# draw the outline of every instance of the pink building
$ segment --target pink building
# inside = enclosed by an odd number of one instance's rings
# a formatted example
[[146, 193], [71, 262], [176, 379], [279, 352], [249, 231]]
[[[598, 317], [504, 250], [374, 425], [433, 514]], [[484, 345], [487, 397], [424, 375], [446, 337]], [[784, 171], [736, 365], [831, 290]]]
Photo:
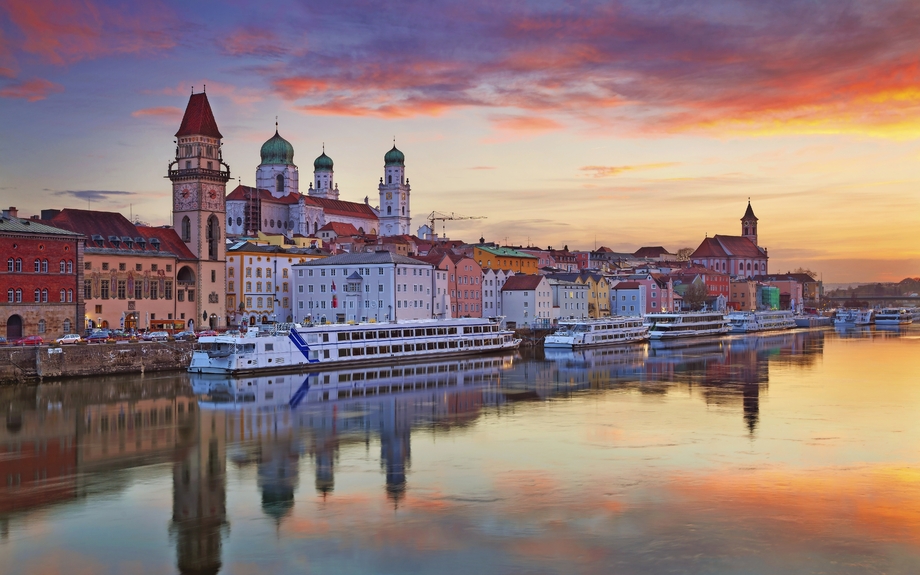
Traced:
[[766, 274], [768, 260], [767, 249], [757, 246], [757, 220], [749, 202], [745, 213], [742, 219], [742, 236], [732, 236], [716, 235], [711, 238], [706, 238], [689, 258], [693, 264], [733, 276], [753, 277]]
[[451, 317], [482, 317], [482, 293], [483, 271], [477, 262], [468, 256], [439, 250], [435, 248], [426, 256], [414, 258], [435, 265], [435, 269], [445, 271], [447, 275], [447, 289], [450, 297]]

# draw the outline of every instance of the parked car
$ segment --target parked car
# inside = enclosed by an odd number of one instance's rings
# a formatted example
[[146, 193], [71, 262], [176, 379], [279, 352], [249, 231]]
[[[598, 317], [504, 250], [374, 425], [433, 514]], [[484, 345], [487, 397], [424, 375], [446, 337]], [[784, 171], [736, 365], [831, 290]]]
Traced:
[[30, 335], [17, 339], [11, 343], [14, 345], [43, 345], [43, 340], [40, 336], [34, 335]]
[[153, 332], [149, 332], [145, 334], [144, 339], [148, 341], [159, 341], [164, 342], [169, 339], [169, 333], [165, 331], [157, 331]]
[[195, 339], [196, 335], [194, 331], [189, 330], [180, 332], [174, 334], [174, 339], [179, 340], [188, 340]]
[[113, 338], [108, 330], [100, 330], [90, 334], [84, 338], [87, 343], [104, 343]]
[[57, 339], [56, 338], [55, 343], [60, 345], [69, 344], [75, 344], [81, 342], [82, 338], [77, 334], [67, 334]]
[[7, 340], [6, 337], [0, 336], [0, 345], [5, 345], [7, 344]]
[[208, 336], [215, 336], [219, 334], [216, 331], [212, 330], [203, 330], [198, 332], [197, 337]]

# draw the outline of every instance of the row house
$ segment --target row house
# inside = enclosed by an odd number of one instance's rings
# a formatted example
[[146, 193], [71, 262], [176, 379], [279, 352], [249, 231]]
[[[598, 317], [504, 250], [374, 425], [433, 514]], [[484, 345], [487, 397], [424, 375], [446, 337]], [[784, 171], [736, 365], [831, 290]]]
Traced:
[[606, 276], [599, 274], [586, 272], [575, 274], [554, 274], [550, 277], [561, 280], [579, 283], [587, 286], [588, 290], [588, 298], [587, 303], [588, 317], [594, 319], [611, 316], [610, 297], [610, 283]]
[[646, 305], [647, 293], [647, 286], [635, 281], [622, 281], [616, 282], [610, 290], [612, 310], [614, 315], [625, 316], [642, 316]]
[[758, 286], [758, 282], [748, 278], [738, 278], [730, 280], [730, 294], [727, 306], [731, 309], [741, 311], [755, 311], [759, 308], [757, 300]]
[[516, 248], [521, 252], [532, 256], [538, 259], [537, 265], [539, 269], [550, 268], [556, 268], [556, 263], [551, 253], [551, 248], [543, 249], [535, 247], [528, 247], [526, 248]]
[[507, 279], [502, 288], [503, 308], [507, 326], [519, 328], [523, 327], [544, 328], [552, 325], [552, 315], [553, 311], [552, 292], [547, 277], [542, 275], [533, 275], [517, 274]]
[[[675, 296], [673, 288], [673, 282], [670, 276], [658, 273], [645, 272], [643, 273], [631, 274], [621, 281], [635, 282], [643, 286], [641, 314], [656, 313], [660, 312], [673, 311], [677, 308], [675, 304]], [[617, 306], [612, 291], [616, 285], [611, 286], [611, 308], [616, 313]]]
[[514, 275], [514, 272], [510, 270], [490, 269], [484, 270], [483, 277], [482, 301], [483, 313], [485, 317], [496, 317], [504, 315], [502, 303], [502, 288], [506, 280]]
[[341, 254], [294, 265], [295, 304], [294, 321], [330, 323], [373, 321], [397, 321], [433, 318], [434, 290], [437, 286], [434, 266], [423, 261], [394, 254], [388, 251], [379, 251], [374, 253]]
[[822, 282], [806, 273], [789, 273], [785, 274], [773, 274], [754, 277], [759, 281], [765, 282], [780, 288], [780, 297], [782, 309], [795, 309], [801, 311], [805, 305], [816, 306], [823, 293]]
[[672, 279], [677, 283], [692, 284], [697, 278], [706, 286], [707, 292], [707, 296], [712, 297], [723, 296], [728, 302], [730, 293], [730, 275], [713, 270], [700, 266], [691, 266], [691, 267], [675, 270], [671, 274]]
[[473, 245], [472, 250], [472, 257], [480, 266], [482, 270], [492, 269], [512, 270], [515, 274], [539, 274], [538, 258], [526, 253], [507, 247], [496, 247], [485, 245]]
[[432, 265], [437, 269], [447, 273], [448, 281], [447, 288], [450, 300], [450, 317], [482, 317], [483, 313], [483, 272], [475, 260], [464, 255], [438, 249], [434, 249], [426, 256], [415, 258]]
[[548, 281], [552, 292], [553, 320], [588, 319], [588, 301], [589, 285], [579, 282], [569, 281], [549, 277]]
[[575, 253], [569, 251], [567, 245], [561, 250], [549, 250], [554, 262], [554, 267], [563, 272], [564, 273], [578, 273], [580, 269], [578, 264], [578, 260]]
[[329, 255], [315, 248], [285, 248], [273, 245], [259, 245], [249, 242], [238, 242], [227, 249], [226, 303], [227, 307], [227, 324], [240, 326], [272, 323], [276, 321], [294, 322], [293, 265]]
[[84, 313], [82, 278], [85, 239], [83, 235], [19, 217], [16, 207], [11, 207], [0, 214], [0, 253], [5, 254], [5, 265], [0, 264], [0, 323], [0, 334], [9, 340], [30, 335], [39, 335], [46, 339], [55, 338], [81, 329]]
[[85, 329], [104, 328], [135, 330], [158, 328], [157, 322], [169, 320], [193, 330], [197, 324], [198, 298], [207, 297], [212, 302], [225, 291], [224, 280], [213, 270], [208, 277], [198, 279], [198, 259], [172, 228], [143, 226], [131, 222], [120, 213], [72, 209], [42, 211], [42, 222], [86, 236], [82, 275], [82, 294], [85, 304], [85, 315], [81, 322]]

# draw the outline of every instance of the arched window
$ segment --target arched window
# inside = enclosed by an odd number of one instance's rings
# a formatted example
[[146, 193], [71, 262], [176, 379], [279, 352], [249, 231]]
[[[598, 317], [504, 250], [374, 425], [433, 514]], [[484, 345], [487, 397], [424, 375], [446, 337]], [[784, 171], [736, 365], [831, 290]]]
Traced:
[[405, 215], [405, 206], [403, 206], [402, 209], [402, 215]]
[[751, 263], [749, 262], [747, 262], [747, 270], [750, 271], [751, 269]]
[[765, 262], [762, 262], [761, 265], [761, 271], [765, 272], [766, 270], [766, 266]]
[[189, 218], [190, 217], [186, 216], [182, 218], [181, 227], [182, 240], [185, 242], [191, 242], [191, 223]]
[[8, 272], [13, 272], [15, 263], [13, 258], [9, 258], [7, 264], [8, 262]]
[[72, 327], [71, 322], [69, 318], [68, 318], [63, 321], [63, 330], [65, 334], [70, 333]]
[[73, 300], [73, 291], [72, 289], [68, 289], [67, 292], [67, 302], [72, 302]]
[[16, 289], [15, 295], [15, 299], [16, 303], [21, 303], [22, 301], [22, 289]]
[[314, 237], [318, 232], [318, 222], [314, 222], [314, 226], [313, 233]]
[[388, 184], [392, 184], [392, 175], [388, 175]]
[[284, 175], [279, 173], [276, 177], [276, 192], [280, 192], [279, 193], [284, 191], [285, 182]]
[[61, 289], [60, 292], [60, 302], [66, 302], [66, 291], [65, 289]]
[[46, 329], [46, 324], [44, 319], [40, 319], [38, 322], [38, 333], [45, 333]]
[[218, 257], [218, 241], [220, 240], [219, 223], [216, 217], [212, 215], [208, 220], [206, 234], [208, 245], [208, 255], [209, 259], [216, 260]]
[[66, 268], [66, 264], [64, 260], [62, 260], [61, 259], [59, 269], [60, 267], [60, 273], [65, 273]]
[[35, 289], [34, 292], [34, 301], [36, 302], [40, 302], [41, 300], [41, 290], [39, 289]]
[[8, 297], [8, 302], [10, 302], [11, 303], [15, 301], [15, 293], [14, 289], [10, 288], [7, 293]]
[[17, 272], [21, 272], [22, 270], [22, 260], [21, 258], [17, 258], [15, 262], [15, 271]]
[[72, 260], [68, 260], [67, 263], [67, 268], [66, 273], [71, 274], [69, 273], [73, 273], [73, 262]]
[[49, 263], [47, 259], [46, 259], [42, 261], [42, 271], [43, 273], [47, 273], [48, 271], [48, 265]]
[[43, 303], [47, 303], [48, 301], [48, 290], [46, 289], [42, 289], [42, 301]]
[[392, 214], [392, 208], [391, 206], [387, 206], [387, 214], [390, 215]]
[[40, 273], [41, 269], [41, 261], [37, 258], [34, 262], [34, 272], [36, 273]]

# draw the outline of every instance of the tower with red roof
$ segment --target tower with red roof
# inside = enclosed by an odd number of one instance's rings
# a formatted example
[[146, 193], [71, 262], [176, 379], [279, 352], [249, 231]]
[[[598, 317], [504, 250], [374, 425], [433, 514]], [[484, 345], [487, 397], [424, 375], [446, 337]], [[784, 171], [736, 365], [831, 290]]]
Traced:
[[225, 314], [225, 216], [226, 183], [230, 177], [229, 165], [222, 160], [221, 136], [205, 92], [191, 95], [176, 137], [176, 158], [169, 164], [168, 175], [173, 187], [173, 224], [181, 239], [197, 258], [197, 277], [182, 279], [197, 301], [195, 327], [222, 327]]

